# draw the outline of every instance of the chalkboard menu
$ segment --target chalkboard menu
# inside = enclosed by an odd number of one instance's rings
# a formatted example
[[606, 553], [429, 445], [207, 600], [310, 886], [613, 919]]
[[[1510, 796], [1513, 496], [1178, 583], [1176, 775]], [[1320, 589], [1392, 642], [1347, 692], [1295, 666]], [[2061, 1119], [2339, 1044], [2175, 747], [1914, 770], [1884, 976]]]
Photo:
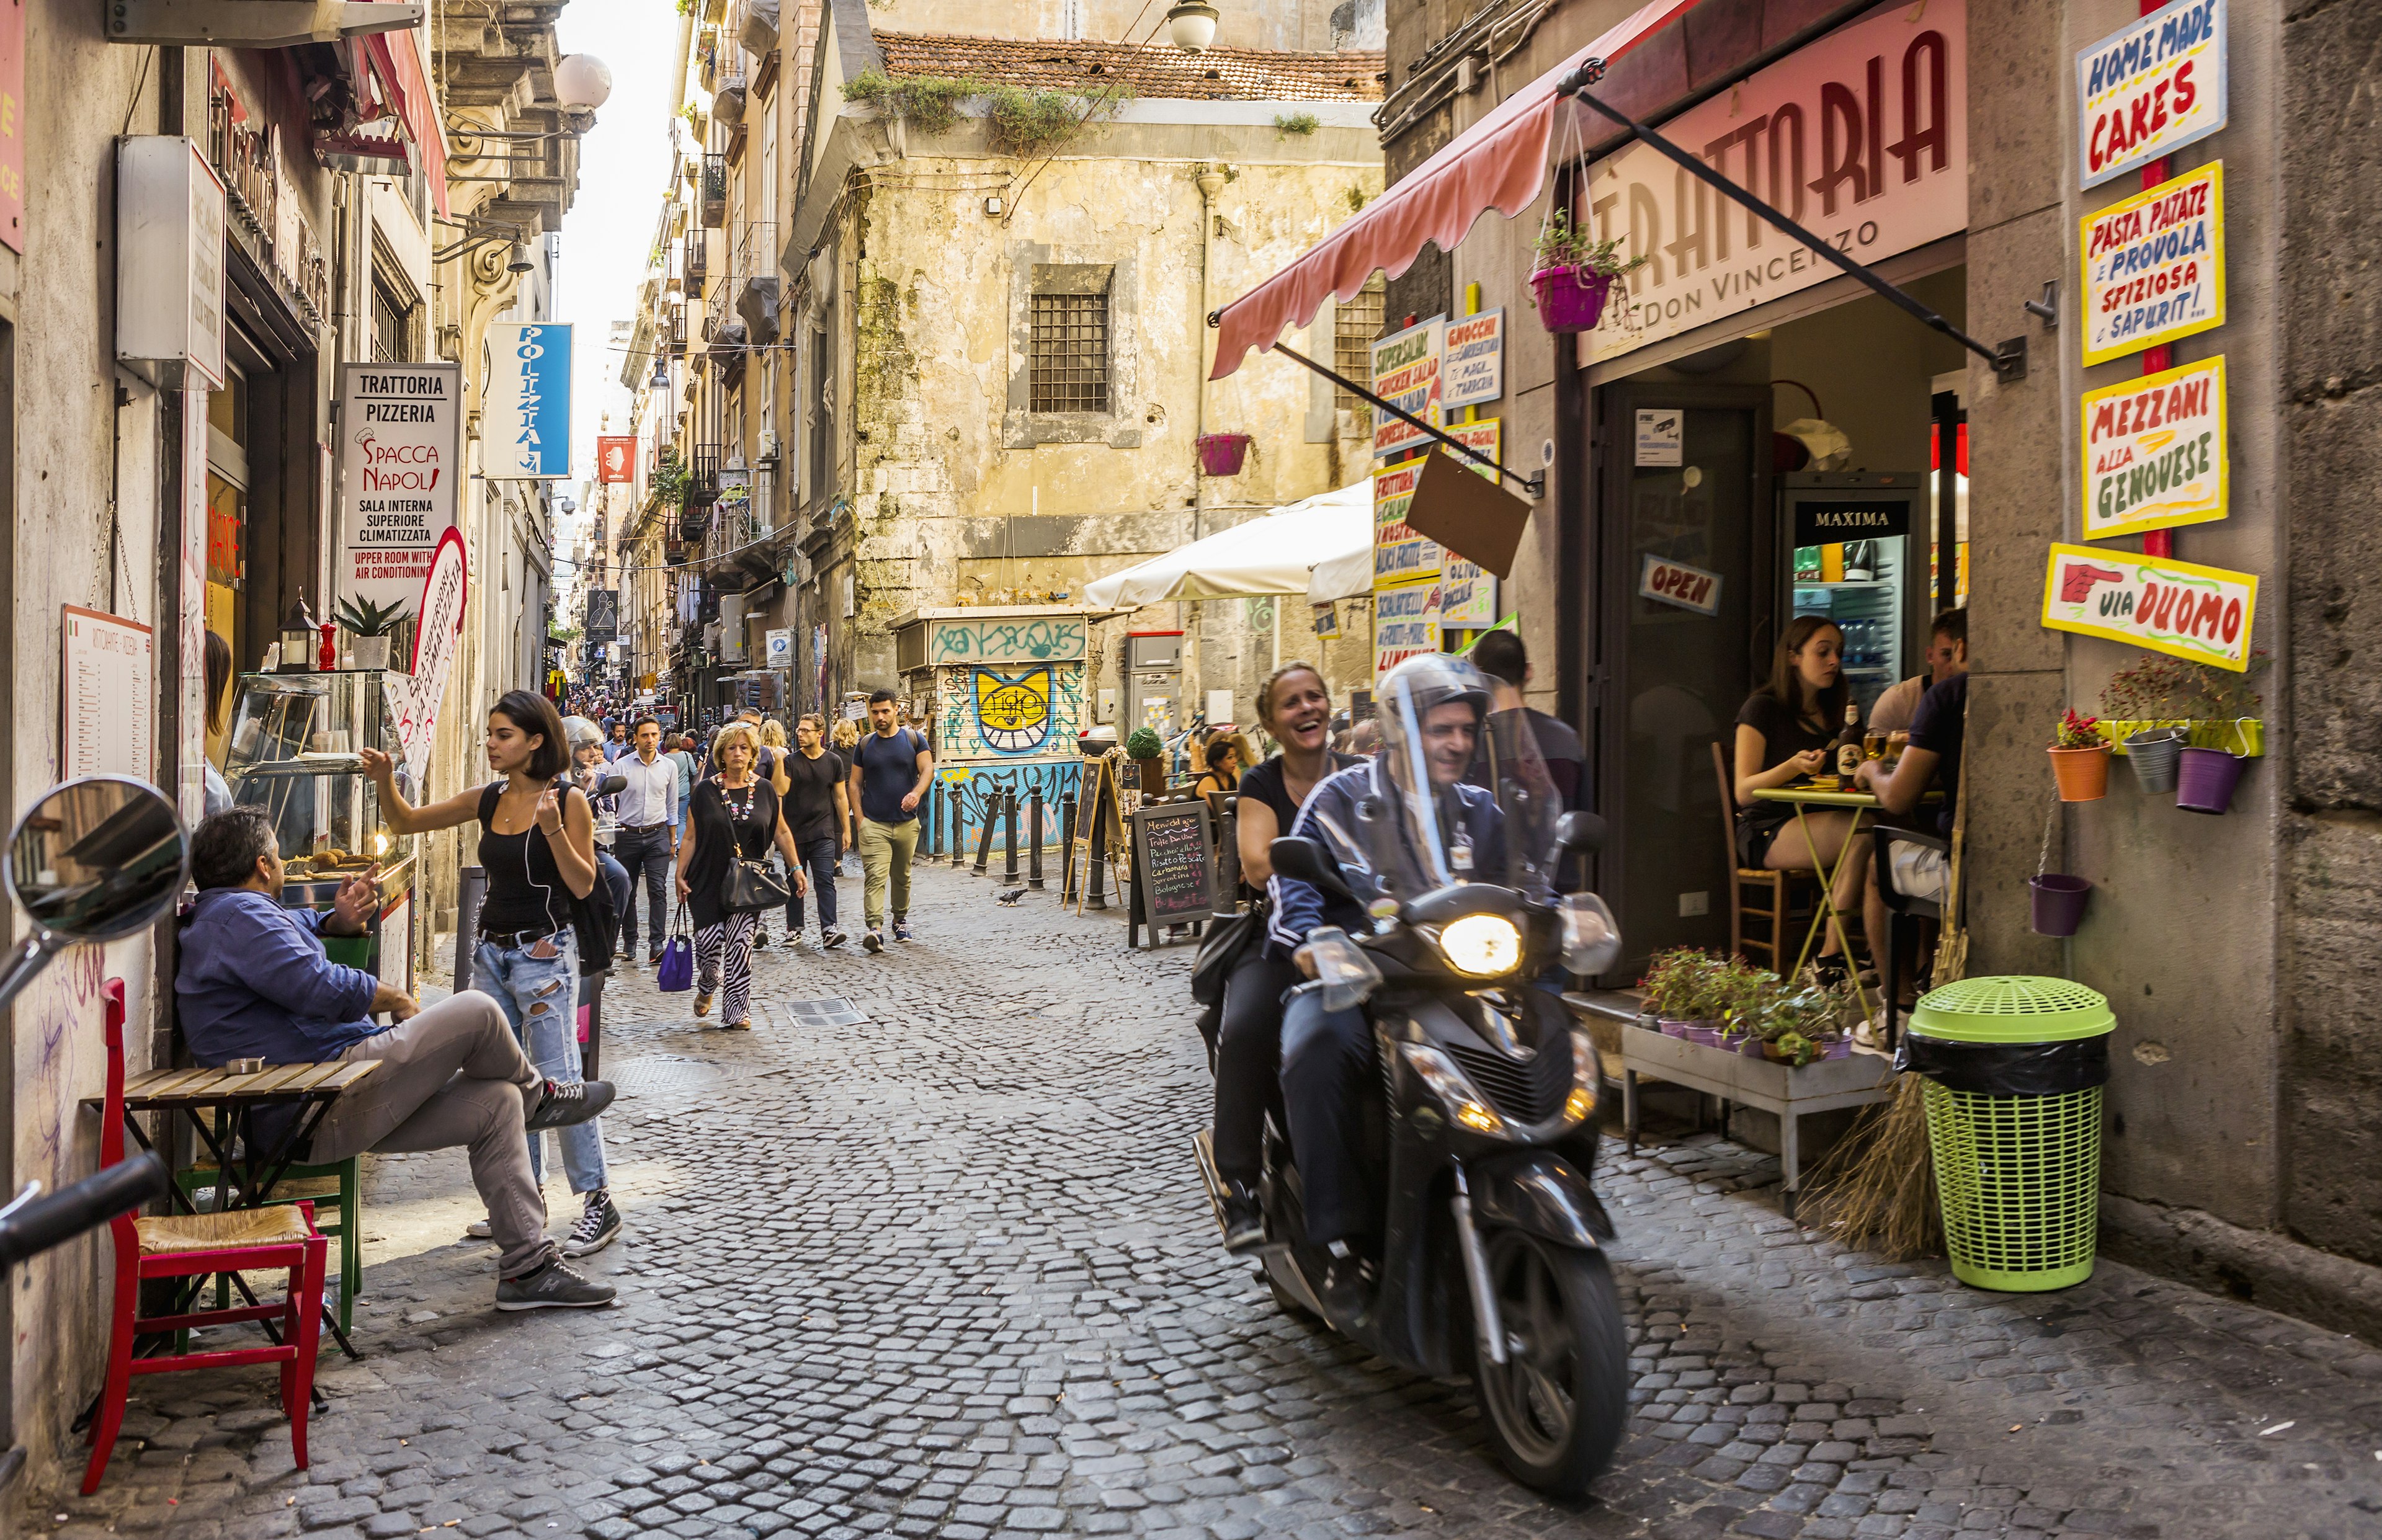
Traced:
[[1202, 801], [1142, 807], [1133, 814], [1133, 879], [1139, 890], [1144, 921], [1153, 927], [1212, 919], [1215, 898], [1209, 807]]

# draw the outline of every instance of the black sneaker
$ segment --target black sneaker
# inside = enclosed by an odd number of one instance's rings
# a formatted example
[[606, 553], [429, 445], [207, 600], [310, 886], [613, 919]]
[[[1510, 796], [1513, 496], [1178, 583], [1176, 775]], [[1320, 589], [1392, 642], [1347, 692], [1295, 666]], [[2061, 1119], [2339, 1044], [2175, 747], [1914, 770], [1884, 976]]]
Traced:
[[876, 929], [869, 929], [864, 935], [862, 942], [863, 948], [871, 954], [882, 953], [884, 941], [881, 932]]
[[657, 949], [647, 954], [645, 961], [645, 967], [657, 969], [663, 959], [663, 953]]
[[615, 1089], [609, 1082], [587, 1081], [567, 1083], [549, 1081], [545, 1083], [545, 1095], [525, 1120], [525, 1128], [532, 1132], [582, 1123], [599, 1116], [615, 1100]]
[[512, 1312], [551, 1308], [598, 1308], [613, 1303], [617, 1292], [613, 1286], [593, 1282], [558, 1259], [523, 1277], [499, 1280], [495, 1306], [498, 1311]]
[[1256, 1191], [1249, 1183], [1231, 1180], [1227, 1183], [1223, 1205], [1223, 1239], [1227, 1252], [1237, 1253], [1252, 1251], [1261, 1245], [1265, 1238], [1262, 1209]]
[[769, 946], [769, 939], [766, 928], [756, 930], [753, 943], [754, 949], [767, 949]]
[[821, 942], [822, 949], [832, 949], [842, 947], [848, 939], [847, 935], [840, 930], [823, 932]]
[[913, 939], [911, 931], [905, 917], [895, 917], [892, 927], [893, 939], [900, 942], [907, 942]]
[[599, 1189], [586, 1193], [583, 1216], [560, 1245], [561, 1254], [567, 1258], [583, 1257], [603, 1250], [620, 1235], [623, 1226], [621, 1216], [605, 1190]]

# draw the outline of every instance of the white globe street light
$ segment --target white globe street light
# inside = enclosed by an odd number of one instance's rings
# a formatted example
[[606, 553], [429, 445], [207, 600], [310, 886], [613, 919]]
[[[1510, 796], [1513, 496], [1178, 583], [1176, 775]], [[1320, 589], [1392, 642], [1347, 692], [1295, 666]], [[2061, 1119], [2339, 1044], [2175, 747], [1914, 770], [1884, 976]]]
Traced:
[[1178, 0], [1166, 15], [1171, 39], [1180, 50], [1193, 55], [1206, 51], [1212, 44], [1219, 19], [1219, 10], [1206, 0]]
[[590, 54], [572, 54], [560, 59], [554, 68], [553, 77], [558, 101], [565, 109], [575, 112], [591, 112], [605, 105], [613, 87], [612, 72], [601, 60]]

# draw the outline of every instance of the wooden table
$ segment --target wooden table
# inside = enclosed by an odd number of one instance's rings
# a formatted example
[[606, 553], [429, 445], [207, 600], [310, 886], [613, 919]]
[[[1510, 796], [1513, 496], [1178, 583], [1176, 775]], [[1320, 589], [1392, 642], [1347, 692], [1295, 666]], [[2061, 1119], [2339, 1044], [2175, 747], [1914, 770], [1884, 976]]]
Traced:
[[[131, 1079], [123, 1089], [126, 1129], [144, 1152], [154, 1147], [135, 1115], [145, 1111], [164, 1114], [168, 1134], [174, 1115], [184, 1114], [217, 1167], [215, 1209], [261, 1206], [265, 1203], [340, 1095], [376, 1070], [380, 1061], [365, 1059], [269, 1066], [253, 1074], [235, 1074], [221, 1069], [155, 1069]], [[298, 1115], [271, 1150], [263, 1149], [251, 1134], [253, 1114], [262, 1107], [297, 1106]], [[329, 1330], [350, 1358], [358, 1356], [325, 1302], [324, 1313]], [[169, 1201], [182, 1213], [199, 1212], [178, 1182], [169, 1189]], [[256, 1301], [237, 1274], [228, 1275], [252, 1305]], [[236, 1163], [230, 1153], [237, 1135], [241, 1155]]]
[[[1809, 850], [1818, 849], [1805, 816], [1806, 808], [1854, 812], [1856, 832], [1860, 827], [1860, 815], [1879, 810], [1883, 804], [1874, 794], [1858, 789], [1827, 789], [1806, 784], [1756, 789], [1751, 795], [1757, 800], [1790, 804]], [[1784, 974], [1790, 979], [1799, 976], [1824, 926], [1834, 930], [1865, 1018], [1872, 1014], [1866, 992], [1860, 984], [1853, 951], [1835, 905], [1835, 888], [1841, 871], [1855, 847], [1855, 841], [1848, 837], [1823, 876], [1822, 897], [1793, 968]], [[1922, 802], [1941, 801], [1941, 793], [1930, 791], [1922, 795]]]

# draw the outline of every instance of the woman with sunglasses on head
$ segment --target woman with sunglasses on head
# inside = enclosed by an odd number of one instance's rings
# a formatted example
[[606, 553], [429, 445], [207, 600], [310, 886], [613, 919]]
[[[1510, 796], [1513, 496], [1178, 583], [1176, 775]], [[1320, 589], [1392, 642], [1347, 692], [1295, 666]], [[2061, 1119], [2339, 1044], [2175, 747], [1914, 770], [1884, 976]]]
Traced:
[[[550, 701], [527, 691], [505, 693], [487, 714], [485, 748], [497, 780], [417, 809], [398, 789], [391, 757], [368, 748], [361, 752], [363, 772], [375, 782], [385, 820], [396, 834], [425, 833], [477, 822], [483, 829], [476, 850], [488, 885], [477, 919], [473, 986], [495, 997], [538, 1073], [571, 1087], [583, 1081], [577, 1030], [578, 954], [571, 899], [585, 898], [602, 879], [596, 858], [592, 809], [584, 793], [569, 782], [571, 762], [564, 726]], [[622, 1231], [621, 1215], [610, 1198], [600, 1118], [557, 1131], [571, 1191], [583, 1198], [583, 1215], [560, 1247], [565, 1257], [583, 1257], [610, 1244]], [[529, 1143], [533, 1175], [542, 1180], [542, 1140], [534, 1133]]]
[[728, 889], [733, 861], [763, 859], [773, 846], [783, 855], [795, 893], [807, 891], [799, 853], [783, 819], [779, 793], [753, 769], [759, 749], [757, 733], [740, 722], [723, 728], [713, 749], [718, 773], [695, 788], [688, 837], [681, 843], [678, 859], [678, 892], [692, 914], [699, 971], [694, 1015], [707, 1017], [715, 992], [724, 985], [723, 1020], [728, 1030], [750, 1031], [750, 991], [753, 937], [761, 917], [758, 910], [728, 908]]

